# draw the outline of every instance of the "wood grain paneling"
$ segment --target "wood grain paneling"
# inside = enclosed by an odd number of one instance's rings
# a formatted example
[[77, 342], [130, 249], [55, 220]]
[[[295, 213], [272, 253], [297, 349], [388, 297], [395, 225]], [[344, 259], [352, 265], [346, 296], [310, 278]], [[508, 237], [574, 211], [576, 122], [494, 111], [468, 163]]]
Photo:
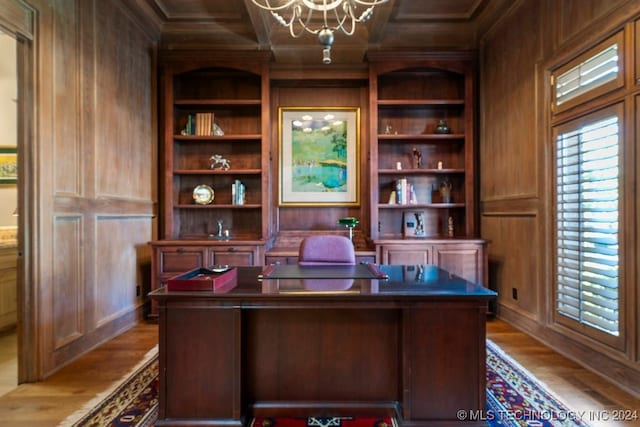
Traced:
[[97, 260], [96, 264], [95, 299], [96, 327], [104, 324], [123, 314], [124, 311], [132, 311], [136, 306], [137, 265], [140, 261], [137, 256], [136, 247], [147, 242], [151, 232], [150, 222], [147, 218], [102, 216], [97, 218], [96, 247]]
[[[553, 159], [550, 124], [550, 72], [619, 30], [631, 31], [640, 11], [640, 5], [637, 1], [569, 0], [565, 1], [541, 0], [520, 0], [482, 36], [481, 47], [480, 164], [481, 222], [482, 238], [489, 240], [489, 267], [490, 285], [498, 290], [498, 314], [592, 369], [600, 372], [628, 389], [638, 390], [631, 379], [638, 375], [640, 368], [637, 362], [639, 349], [638, 316], [627, 315], [624, 321], [629, 335], [624, 337], [627, 347], [621, 352], [565, 328], [554, 325], [551, 314], [554, 310], [554, 274], [551, 269], [555, 262], [553, 228]], [[628, 283], [635, 283], [635, 289], [624, 291], [621, 299], [627, 308], [637, 307], [638, 289], [635, 273], [636, 245], [626, 246], [620, 262]], [[581, 107], [581, 111], [614, 101], [616, 96], [627, 99], [636, 94], [638, 88], [626, 87], [614, 94]], [[625, 216], [635, 221], [624, 221], [625, 235], [637, 235], [637, 212], [624, 208]], [[635, 139], [638, 131], [628, 119], [625, 123], [625, 138]], [[555, 115], [552, 120], [561, 122], [580, 112], [574, 108], [563, 116]], [[624, 172], [629, 189], [637, 172]], [[629, 43], [633, 38], [632, 32], [625, 35], [626, 55], [630, 55]], [[625, 190], [625, 197], [637, 200], [637, 194]], [[513, 288], [517, 289], [517, 301], [513, 296]], [[626, 77], [627, 84], [633, 80], [631, 75]], [[627, 108], [627, 118], [631, 116], [631, 108]], [[631, 58], [625, 65], [634, 64]]]
[[535, 197], [537, 193], [537, 144], [535, 128], [537, 114], [536, 105], [537, 89], [535, 80], [536, 62], [540, 56], [541, 38], [530, 36], [541, 32], [540, 28], [545, 26], [540, 21], [540, 2], [529, 1], [510, 16], [508, 20], [496, 27], [484, 41], [484, 47], [481, 51], [481, 120], [479, 153], [481, 166], [480, 197], [482, 201], [511, 198]]
[[[94, 108], [90, 109], [94, 125], [96, 195], [100, 197], [110, 197], [149, 200], [154, 177], [152, 173], [154, 121], [151, 106], [154, 101], [152, 97], [154, 66], [152, 52], [145, 47], [150, 43], [145, 34], [140, 32], [135, 22], [123, 18], [122, 13], [105, 2], [96, 2], [94, 50], [100, 54], [94, 56], [95, 81], [90, 83], [95, 91]], [[119, 37], [101, 37], [102, 34], [117, 34]]]
[[538, 302], [540, 292], [538, 274], [540, 263], [535, 250], [538, 246], [537, 235], [537, 227], [538, 219], [534, 213], [508, 214], [508, 215], [485, 213], [482, 218], [483, 237], [490, 241], [489, 250], [489, 287], [498, 292], [498, 304], [505, 306], [517, 311], [523, 316], [535, 318], [540, 317], [540, 308]]
[[595, 21], [628, 2], [628, 0], [591, 0], [587, 1], [581, 0], [564, 0], [561, 2], [556, 2], [552, 3], [552, 13], [550, 18], [557, 18], [557, 42], [559, 46], [575, 35], [589, 27]]
[[53, 98], [53, 112], [56, 118], [52, 131], [53, 139], [53, 166], [54, 194], [79, 196], [83, 193], [82, 182], [83, 142], [79, 136], [80, 127], [78, 111], [79, 107], [77, 93], [79, 81], [79, 59], [76, 48], [78, 42], [77, 11], [74, 2], [67, 2], [64, 8], [54, 8], [55, 14], [52, 27], [53, 35], [51, 42], [54, 54], [52, 58], [53, 63], [52, 70], [53, 83], [55, 90]]
[[37, 4], [51, 13], [42, 15], [39, 65], [45, 70], [52, 70], [53, 79], [39, 82], [43, 108], [39, 108], [42, 140], [34, 154], [42, 181], [38, 187], [39, 213], [44, 225], [36, 243], [41, 242], [43, 280], [36, 280], [34, 294], [40, 296], [40, 312], [34, 315], [39, 322], [39, 364], [33, 375], [37, 380], [46, 377], [81, 354], [130, 327], [141, 314], [143, 299], [136, 295], [145, 285], [140, 281], [149, 276], [150, 253], [139, 249], [153, 238], [154, 198], [156, 194], [155, 105], [155, 43], [121, 1], [107, 2], [92, 0]]
[[83, 238], [83, 221], [80, 215], [61, 215], [54, 218], [53, 243], [52, 252], [56, 254], [51, 272], [52, 282], [52, 304], [53, 348], [57, 349], [80, 337], [84, 332], [84, 311], [86, 307], [84, 303], [83, 254], [81, 250]]

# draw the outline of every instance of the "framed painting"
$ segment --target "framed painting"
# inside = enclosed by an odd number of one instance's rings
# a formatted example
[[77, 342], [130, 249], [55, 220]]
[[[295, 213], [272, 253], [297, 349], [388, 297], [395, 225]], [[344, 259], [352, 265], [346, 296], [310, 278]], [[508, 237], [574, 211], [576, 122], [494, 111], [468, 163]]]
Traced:
[[279, 141], [280, 145], [279, 204], [283, 206], [316, 206], [320, 205], [353, 206], [359, 205], [360, 109], [353, 107], [280, 107], [279, 112]]
[[0, 184], [16, 184], [18, 177], [17, 148], [15, 147], [0, 147]]

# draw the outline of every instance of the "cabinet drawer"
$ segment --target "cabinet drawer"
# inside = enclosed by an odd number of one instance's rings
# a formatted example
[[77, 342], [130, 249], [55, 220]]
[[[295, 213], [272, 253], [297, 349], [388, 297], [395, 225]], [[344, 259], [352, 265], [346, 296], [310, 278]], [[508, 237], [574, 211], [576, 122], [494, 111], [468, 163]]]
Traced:
[[386, 245], [381, 247], [381, 263], [384, 264], [407, 265], [428, 264], [432, 263], [432, 258], [430, 248], [431, 247], [420, 244], [405, 244], [401, 245]]
[[176, 273], [183, 272], [204, 266], [205, 250], [203, 247], [186, 247], [168, 248], [161, 249], [159, 259], [160, 263], [159, 268], [159, 273]]
[[243, 246], [218, 246], [209, 248], [208, 262], [207, 265], [214, 265], [219, 264], [235, 266], [249, 266], [254, 265], [255, 255], [255, 251], [253, 247]]
[[265, 264], [268, 265], [293, 265], [297, 264], [298, 258], [299, 257], [293, 256], [266, 256], [265, 259]]

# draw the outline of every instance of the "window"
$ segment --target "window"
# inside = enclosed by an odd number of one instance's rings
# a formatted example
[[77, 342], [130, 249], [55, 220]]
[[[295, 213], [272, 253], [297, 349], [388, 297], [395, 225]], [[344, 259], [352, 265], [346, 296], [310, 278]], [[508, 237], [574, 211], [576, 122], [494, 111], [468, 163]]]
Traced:
[[612, 336], [618, 336], [620, 332], [619, 291], [619, 251], [620, 147], [622, 107], [617, 106], [581, 117], [556, 128], [554, 133], [556, 146], [556, 244], [557, 258], [556, 271], [557, 289], [556, 310], [558, 314], [575, 323], [598, 330]]
[[587, 100], [603, 94], [614, 89], [622, 87], [624, 83], [621, 70], [623, 45], [623, 33], [618, 33], [552, 73], [553, 99], [553, 109], [555, 113], [565, 110]]

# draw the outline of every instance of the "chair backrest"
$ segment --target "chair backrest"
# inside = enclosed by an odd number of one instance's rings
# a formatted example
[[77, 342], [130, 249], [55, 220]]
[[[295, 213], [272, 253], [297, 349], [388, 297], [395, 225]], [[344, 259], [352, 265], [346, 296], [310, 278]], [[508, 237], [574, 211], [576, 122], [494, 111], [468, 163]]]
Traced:
[[352, 243], [346, 236], [332, 235], [318, 235], [306, 237], [300, 244], [298, 262], [299, 265], [355, 265], [355, 251]]

